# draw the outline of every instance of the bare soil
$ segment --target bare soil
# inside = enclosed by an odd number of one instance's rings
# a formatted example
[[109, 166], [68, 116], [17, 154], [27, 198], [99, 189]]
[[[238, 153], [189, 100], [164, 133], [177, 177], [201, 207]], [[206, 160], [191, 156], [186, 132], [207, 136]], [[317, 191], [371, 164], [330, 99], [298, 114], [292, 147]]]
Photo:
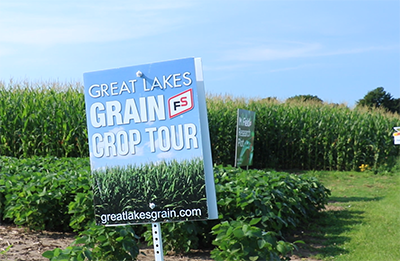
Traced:
[[[0, 224], [0, 260], [5, 261], [49, 261], [41, 255], [46, 251], [58, 248], [64, 249], [74, 241], [76, 234], [72, 233], [53, 232], [45, 231], [32, 231], [26, 228], [5, 224]], [[168, 254], [164, 255], [164, 261], [213, 261], [210, 256], [210, 251], [206, 250], [202, 251], [200, 250], [184, 255], [173, 255]], [[155, 260], [154, 253], [154, 248], [144, 246], [141, 250], [145, 255], [139, 253], [138, 260], [141, 261], [148, 261]], [[304, 261], [306, 260], [313, 261], [317, 260], [307, 257], [316, 253], [310, 253], [305, 250], [301, 250], [290, 258], [294, 261]]]
[[49, 260], [41, 256], [46, 250], [52, 250], [56, 248], [66, 248], [74, 239], [75, 234], [70, 233], [50, 232], [44, 231], [40, 232], [32, 231], [26, 228], [22, 228], [11, 225], [0, 224], [0, 260], [9, 261], [16, 261]]

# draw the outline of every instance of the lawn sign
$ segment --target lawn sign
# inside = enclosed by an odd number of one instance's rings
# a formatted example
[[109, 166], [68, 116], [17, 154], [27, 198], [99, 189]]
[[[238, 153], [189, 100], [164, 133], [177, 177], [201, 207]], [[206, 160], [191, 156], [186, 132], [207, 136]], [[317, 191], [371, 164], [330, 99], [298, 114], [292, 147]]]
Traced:
[[218, 218], [208, 126], [203, 78], [200, 58], [188, 58], [184, 59], [84, 73], [85, 96], [91, 169], [92, 173], [96, 222], [100, 225], [116, 225], [201, 220]]

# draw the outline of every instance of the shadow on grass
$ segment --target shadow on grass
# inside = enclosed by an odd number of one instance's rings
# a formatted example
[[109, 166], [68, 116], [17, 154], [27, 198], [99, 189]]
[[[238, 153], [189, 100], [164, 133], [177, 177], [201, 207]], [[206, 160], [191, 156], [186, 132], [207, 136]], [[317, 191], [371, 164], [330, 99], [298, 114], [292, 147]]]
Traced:
[[330, 204], [340, 202], [340, 203], [355, 202], [363, 202], [378, 201], [383, 199], [385, 197], [331, 197], [330, 196], [329, 201]]
[[348, 253], [350, 251], [343, 248], [343, 244], [349, 241], [351, 238], [344, 236], [345, 232], [350, 231], [357, 225], [363, 223], [363, 211], [353, 210], [349, 207], [343, 207], [343, 203], [375, 201], [382, 199], [384, 197], [331, 197], [330, 202], [326, 207], [326, 209], [320, 212], [317, 217], [312, 220], [309, 224], [306, 224], [291, 237], [286, 239], [293, 240], [301, 240], [305, 242], [305, 244], [297, 244], [298, 250], [293, 253], [301, 258], [308, 258], [312, 257], [319, 258], [326, 258]]

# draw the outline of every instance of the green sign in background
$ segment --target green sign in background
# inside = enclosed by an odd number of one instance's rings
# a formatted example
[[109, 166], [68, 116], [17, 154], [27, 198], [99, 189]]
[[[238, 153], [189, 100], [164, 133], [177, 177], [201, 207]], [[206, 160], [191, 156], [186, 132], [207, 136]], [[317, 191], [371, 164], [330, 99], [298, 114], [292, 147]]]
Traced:
[[235, 166], [248, 166], [252, 165], [253, 158], [255, 129], [255, 112], [242, 109], [238, 109], [237, 114], [237, 122], [236, 143], [236, 147]]

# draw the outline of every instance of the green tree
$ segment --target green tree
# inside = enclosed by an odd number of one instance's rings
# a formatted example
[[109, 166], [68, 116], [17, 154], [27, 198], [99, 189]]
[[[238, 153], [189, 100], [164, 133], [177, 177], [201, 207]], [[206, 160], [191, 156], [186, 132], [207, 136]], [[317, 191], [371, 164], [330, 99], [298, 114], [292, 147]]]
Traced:
[[389, 111], [394, 112], [400, 113], [400, 99], [397, 99], [393, 98], [391, 94], [385, 91], [383, 87], [379, 87], [369, 92], [365, 95], [363, 99], [358, 100], [356, 104], [358, 106], [366, 106], [370, 108], [384, 108]]
[[396, 98], [398, 99], [394, 99], [394, 108], [396, 112], [400, 114], [400, 98]]
[[310, 101], [314, 101], [322, 103], [323, 101], [323, 100], [316, 96], [310, 95], [298, 95], [291, 97], [287, 99], [286, 98], [286, 102], [298, 101], [303, 102]]

